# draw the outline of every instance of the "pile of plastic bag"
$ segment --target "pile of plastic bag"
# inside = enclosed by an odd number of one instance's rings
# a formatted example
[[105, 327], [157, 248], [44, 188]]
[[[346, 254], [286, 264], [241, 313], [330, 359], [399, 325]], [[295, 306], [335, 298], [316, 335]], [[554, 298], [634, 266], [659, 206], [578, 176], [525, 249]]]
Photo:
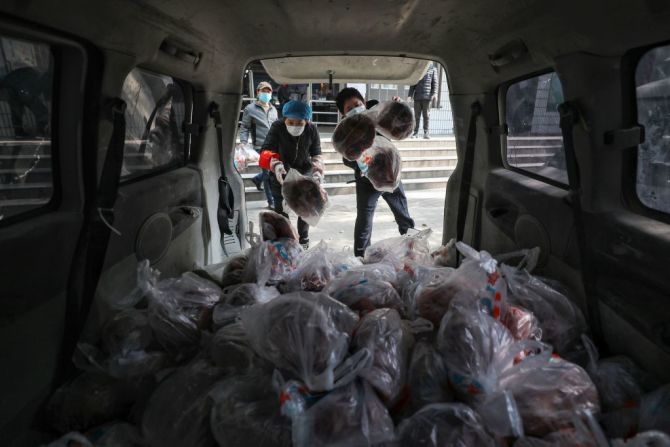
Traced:
[[[583, 315], [559, 284], [538, 277], [522, 267], [500, 263], [494, 256], [459, 243], [431, 251], [428, 242], [430, 231], [384, 240], [370, 246], [362, 259], [330, 248], [323, 242], [304, 252], [283, 220], [271, 214], [264, 216], [264, 241], [221, 264], [165, 279], [145, 261], [139, 264], [137, 298], [127, 299], [104, 319], [98, 338], [80, 343], [74, 362], [81, 371], [53, 394], [44, 413], [56, 440], [50, 446], [139, 446], [452, 446], [670, 445], [670, 385], [661, 386], [626, 357], [601, 358], [590, 339]], [[454, 247], [460, 252], [460, 265], [440, 266]]]

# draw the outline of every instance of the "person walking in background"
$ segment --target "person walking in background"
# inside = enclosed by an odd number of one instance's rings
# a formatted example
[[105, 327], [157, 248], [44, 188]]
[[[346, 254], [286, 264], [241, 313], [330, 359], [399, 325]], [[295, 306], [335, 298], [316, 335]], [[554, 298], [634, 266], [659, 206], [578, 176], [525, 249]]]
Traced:
[[[256, 90], [256, 101], [251, 103], [244, 108], [242, 120], [239, 133], [240, 145], [246, 145], [251, 137], [251, 141], [254, 148], [259, 153], [271, 126], [278, 118], [277, 109], [271, 104], [272, 92], [272, 86], [267, 82], [260, 82]], [[269, 182], [269, 172], [265, 170], [261, 170], [252, 180], [258, 190], [264, 190], [269, 208], [274, 208], [274, 201]]]
[[436, 71], [432, 63], [431, 63], [426, 73], [417, 84], [410, 87], [408, 95], [408, 101], [414, 101], [414, 110], [416, 123], [412, 138], [417, 138], [418, 134], [421, 116], [423, 116], [423, 137], [429, 140], [429, 110], [431, 101], [436, 97], [437, 83]]

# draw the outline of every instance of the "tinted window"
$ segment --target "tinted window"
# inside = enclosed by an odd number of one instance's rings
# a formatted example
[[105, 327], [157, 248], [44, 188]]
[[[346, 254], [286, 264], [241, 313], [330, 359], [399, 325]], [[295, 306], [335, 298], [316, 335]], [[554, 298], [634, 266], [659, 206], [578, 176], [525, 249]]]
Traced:
[[642, 203], [651, 208], [665, 212], [670, 212], [670, 46], [662, 46], [648, 52], [641, 58], [636, 71], [636, 83], [638, 122], [645, 127], [645, 142], [639, 146], [637, 165], [637, 194]]
[[186, 110], [183, 88], [171, 77], [152, 73], [141, 69], [133, 69], [126, 78], [123, 86], [122, 97], [126, 102], [126, 132], [122, 178], [130, 178], [174, 166], [182, 166], [185, 161], [186, 144], [183, 129]]
[[567, 185], [567, 175], [558, 107], [563, 101], [563, 90], [558, 76], [553, 72], [524, 80], [510, 85], [506, 93], [506, 121], [508, 128], [506, 151], [506, 158], [508, 165]]
[[43, 206], [51, 200], [54, 189], [52, 171], [51, 124], [51, 95], [53, 80], [53, 58], [48, 45], [0, 36], [0, 220]]

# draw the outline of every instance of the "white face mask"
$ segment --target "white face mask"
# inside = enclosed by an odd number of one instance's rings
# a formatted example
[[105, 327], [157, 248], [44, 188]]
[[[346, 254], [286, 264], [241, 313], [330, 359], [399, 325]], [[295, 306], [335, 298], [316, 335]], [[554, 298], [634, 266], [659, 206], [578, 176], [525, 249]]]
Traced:
[[287, 130], [291, 135], [296, 137], [301, 135], [305, 129], [305, 125], [294, 126], [286, 125]]
[[360, 106], [354, 108], [350, 110], [346, 113], [345, 117], [350, 117], [361, 113], [365, 111], [366, 109], [364, 105], [360, 105]]

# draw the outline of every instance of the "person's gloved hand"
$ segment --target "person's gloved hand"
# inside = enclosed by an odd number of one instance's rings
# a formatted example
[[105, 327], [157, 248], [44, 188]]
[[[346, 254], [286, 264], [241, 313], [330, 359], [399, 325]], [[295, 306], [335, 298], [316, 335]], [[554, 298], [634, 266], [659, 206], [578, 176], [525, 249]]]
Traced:
[[321, 155], [311, 156], [311, 160], [312, 172], [314, 173], [318, 173], [323, 177], [325, 169], [325, 165], [323, 159]]
[[283, 184], [284, 178], [284, 177], [287, 173], [284, 166], [282, 162], [278, 162], [273, 165], [272, 170], [280, 184]]
[[239, 142], [241, 143], [237, 143], [236, 146], [237, 149], [242, 149], [248, 144], [245, 142]]

